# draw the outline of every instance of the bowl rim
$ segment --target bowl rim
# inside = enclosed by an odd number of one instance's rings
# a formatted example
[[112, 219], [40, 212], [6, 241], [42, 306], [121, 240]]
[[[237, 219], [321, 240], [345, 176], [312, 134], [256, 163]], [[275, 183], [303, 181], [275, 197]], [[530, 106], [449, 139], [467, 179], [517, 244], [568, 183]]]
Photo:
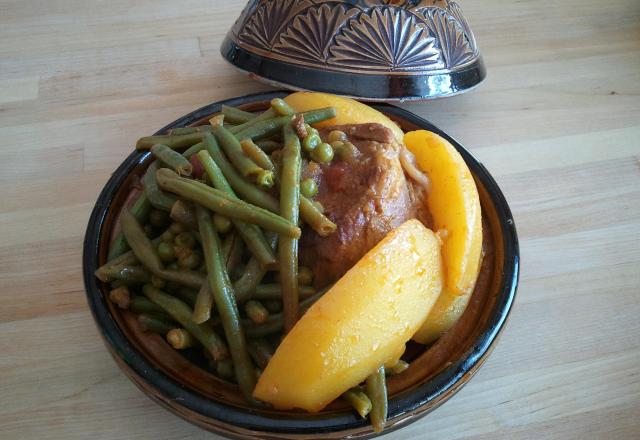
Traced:
[[[213, 419], [224, 425], [233, 426], [236, 430], [218, 430], [228, 435], [237, 435], [237, 428], [273, 434], [296, 435], [339, 432], [365, 428], [369, 425], [368, 421], [359, 418], [353, 413], [303, 415], [295, 418], [262, 414], [256, 410], [231, 406], [208, 398], [186, 387], [163, 372], [145, 358], [126, 337], [111, 314], [94, 274], [98, 266], [101, 235], [110, 205], [131, 171], [149, 154], [138, 150], [131, 153], [113, 173], [99, 195], [88, 222], [83, 247], [83, 276], [88, 303], [97, 326], [112, 355], [118, 357], [118, 364], [128, 369], [165, 399], [170, 400], [203, 418]], [[508, 203], [496, 182], [481, 162], [453, 138], [426, 120], [408, 111], [389, 104], [370, 104], [368, 105], [444, 137], [460, 152], [476, 179], [482, 183], [495, 207], [502, 234], [504, 259], [496, 302], [487, 324], [487, 328], [461, 358], [427, 381], [395, 396], [389, 400], [389, 421], [397, 419], [398, 423], [392, 422], [386, 433], [403, 426], [404, 415], [413, 414], [412, 422], [434, 409], [458, 391], [482, 364], [492, 349], [508, 318], [516, 293], [519, 276], [519, 249], [516, 228]], [[206, 116], [219, 111], [222, 105], [236, 106], [286, 96], [289, 92], [278, 91], [251, 94], [215, 102], [202, 107], [174, 121], [156, 132], [160, 134], [171, 128], [186, 126]]]

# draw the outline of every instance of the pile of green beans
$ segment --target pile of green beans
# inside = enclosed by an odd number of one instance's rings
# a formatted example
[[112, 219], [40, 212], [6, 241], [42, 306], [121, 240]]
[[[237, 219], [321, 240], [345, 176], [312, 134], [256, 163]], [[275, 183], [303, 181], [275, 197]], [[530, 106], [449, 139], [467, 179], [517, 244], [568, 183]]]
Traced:
[[[332, 145], [321, 141], [318, 132], [309, 125], [336, 116], [333, 107], [298, 114], [281, 99], [274, 99], [267, 111], [257, 114], [226, 106], [205, 125], [171, 129], [167, 135], [143, 137], [137, 143], [135, 148], [150, 150], [154, 158], [141, 180], [143, 190], [132, 205], [122, 211], [118, 225], [120, 232], [112, 241], [106, 263], [96, 271], [96, 277], [111, 287], [108, 297], [117, 307], [135, 313], [141, 330], [162, 335], [175, 350], [198, 350], [206, 354], [211, 372], [221, 379], [237, 383], [246, 401], [258, 406], [252, 395], [259, 374], [267, 365], [277, 345], [299, 318], [328, 288], [315, 290], [312, 270], [298, 264], [298, 244], [304, 225], [324, 237], [336, 231], [336, 225], [323, 214], [323, 208], [313, 199], [318, 193], [317, 183], [311, 179], [301, 179], [303, 160], [329, 163], [334, 157]], [[342, 395], [363, 418], [369, 415], [376, 430], [381, 429], [386, 417], [386, 393], [384, 366], [362, 385]], [[399, 363], [392, 371], [399, 373], [408, 365]]]

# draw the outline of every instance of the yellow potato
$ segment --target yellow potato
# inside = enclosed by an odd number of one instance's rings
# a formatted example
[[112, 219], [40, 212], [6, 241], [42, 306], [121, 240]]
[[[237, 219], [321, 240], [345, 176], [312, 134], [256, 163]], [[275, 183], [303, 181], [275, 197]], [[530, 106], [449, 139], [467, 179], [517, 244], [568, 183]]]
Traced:
[[442, 292], [435, 303], [423, 325], [416, 333], [413, 337], [414, 340], [423, 344], [429, 344], [437, 340], [453, 326], [463, 313], [468, 303], [472, 293], [471, 291], [462, 295], [454, 294], [446, 288], [443, 288]]
[[383, 114], [369, 106], [352, 99], [330, 94], [315, 92], [296, 92], [283, 99], [297, 111], [300, 112], [327, 107], [334, 107], [337, 113], [336, 117], [332, 119], [313, 125], [319, 127], [335, 125], [370, 123], [378, 123], [387, 127], [393, 132], [396, 139], [401, 144], [404, 133], [396, 123]]
[[262, 374], [254, 391], [254, 396], [280, 409], [300, 408], [312, 412], [319, 411], [345, 391], [361, 382], [379, 366], [397, 360], [405, 344], [423, 323], [441, 291], [443, 282], [439, 239], [417, 220], [410, 220], [391, 232], [350, 270], [316, 303], [307, 312], [285, 338]]
[[473, 291], [480, 267], [482, 248], [482, 234], [481, 211], [478, 193], [472, 176], [462, 157], [448, 141], [430, 131], [420, 130], [407, 133], [404, 138], [405, 145], [414, 153], [419, 167], [427, 173], [431, 179], [432, 187], [428, 200], [428, 206], [434, 221], [435, 229], [443, 231], [442, 259], [445, 270], [445, 288], [424, 324], [414, 338], [417, 342], [428, 343], [433, 342], [451, 327], [461, 315], [465, 308]]

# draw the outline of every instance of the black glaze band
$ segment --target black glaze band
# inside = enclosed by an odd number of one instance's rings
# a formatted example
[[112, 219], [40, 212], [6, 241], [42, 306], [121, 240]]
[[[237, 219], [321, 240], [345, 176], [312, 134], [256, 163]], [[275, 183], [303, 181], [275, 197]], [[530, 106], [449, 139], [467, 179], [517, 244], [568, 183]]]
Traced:
[[389, 101], [400, 101], [421, 100], [452, 96], [469, 90], [481, 83], [487, 75], [481, 56], [463, 70], [435, 75], [414, 75], [416, 76], [361, 74], [329, 71], [291, 64], [263, 57], [241, 48], [227, 36], [221, 46], [221, 53], [224, 59], [236, 67], [267, 82], [287, 88], [299, 90], [311, 90], [355, 97], [360, 100]]

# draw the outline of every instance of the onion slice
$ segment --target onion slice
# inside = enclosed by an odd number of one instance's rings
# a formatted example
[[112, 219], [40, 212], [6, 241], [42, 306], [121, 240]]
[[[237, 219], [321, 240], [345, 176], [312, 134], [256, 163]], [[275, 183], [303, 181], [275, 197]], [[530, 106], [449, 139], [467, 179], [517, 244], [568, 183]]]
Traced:
[[425, 173], [418, 168], [415, 157], [404, 145], [402, 145], [400, 151], [399, 159], [403, 169], [408, 176], [425, 189], [428, 195], [431, 189], [431, 183], [429, 178], [426, 173]]

